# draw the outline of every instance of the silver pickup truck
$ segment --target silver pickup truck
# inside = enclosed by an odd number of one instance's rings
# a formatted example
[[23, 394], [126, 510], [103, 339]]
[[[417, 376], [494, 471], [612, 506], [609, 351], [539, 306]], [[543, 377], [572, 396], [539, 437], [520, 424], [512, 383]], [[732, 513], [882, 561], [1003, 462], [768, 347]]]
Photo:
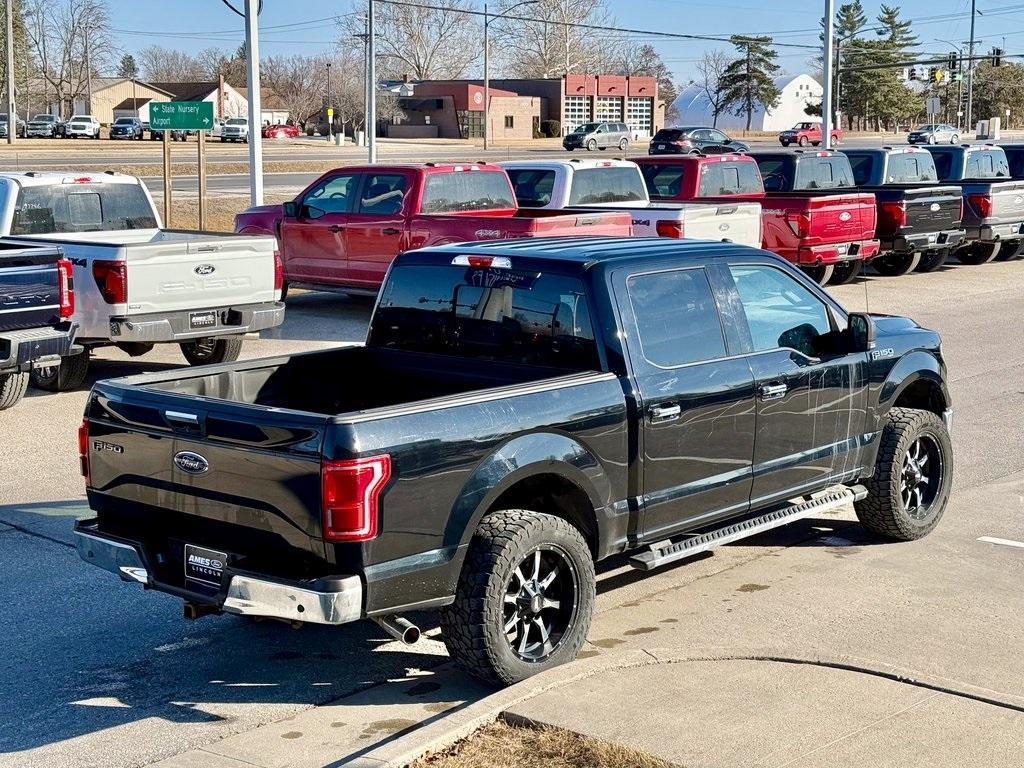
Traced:
[[160, 220], [148, 190], [137, 178], [115, 173], [31, 172], [0, 174], [0, 233], [15, 242], [57, 244], [74, 267], [76, 299], [72, 321], [80, 327], [76, 341], [84, 351], [64, 360], [60, 366], [39, 366], [32, 371], [32, 383], [39, 388], [58, 391], [77, 388], [85, 378], [91, 349], [114, 345], [133, 356], [143, 355], [159, 343], [178, 344], [186, 361], [193, 365], [237, 360], [244, 334], [276, 326], [283, 322], [284, 306], [280, 299], [283, 271], [274, 237], [160, 229]]

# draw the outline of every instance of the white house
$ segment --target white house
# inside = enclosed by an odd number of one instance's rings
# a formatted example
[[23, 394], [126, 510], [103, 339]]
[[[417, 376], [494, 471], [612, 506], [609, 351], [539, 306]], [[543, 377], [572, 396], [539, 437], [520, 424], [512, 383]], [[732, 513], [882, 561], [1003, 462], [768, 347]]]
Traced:
[[[205, 101], [213, 103], [215, 116], [224, 119], [248, 117], [247, 89], [242, 87], [236, 88], [226, 82], [210, 81], [200, 82], [169, 82], [153, 83], [153, 85], [174, 95], [174, 101]], [[261, 122], [265, 124], [286, 123], [290, 113], [279, 104], [276, 95], [262, 88]]]
[[[775, 84], [781, 94], [779, 103], [774, 109], [766, 111], [763, 107], [756, 108], [752, 116], [751, 127], [752, 131], [776, 132], [792, 127], [795, 123], [809, 120], [805, 107], [810, 104], [819, 104], [823, 95], [823, 88], [814, 78], [806, 74], [783, 76], [775, 79]], [[676, 98], [675, 107], [679, 115], [677, 125], [713, 125], [712, 109], [706, 95], [699, 86], [691, 84]], [[736, 105], [718, 115], [717, 128], [727, 131], [743, 131], [746, 126], [746, 113], [736, 116]]]

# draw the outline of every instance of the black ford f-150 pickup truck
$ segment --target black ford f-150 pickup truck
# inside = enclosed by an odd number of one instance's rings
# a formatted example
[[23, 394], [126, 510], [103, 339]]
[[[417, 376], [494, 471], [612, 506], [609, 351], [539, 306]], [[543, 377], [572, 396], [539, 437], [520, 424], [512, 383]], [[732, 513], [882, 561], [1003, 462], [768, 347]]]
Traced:
[[588, 632], [595, 594], [594, 561], [633, 549], [632, 566], [647, 570], [852, 501], [866, 527], [891, 539], [912, 540], [929, 533], [943, 513], [951, 483], [950, 402], [938, 335], [905, 318], [849, 313], [794, 267], [768, 252], [728, 243], [658, 239], [573, 238], [471, 243], [406, 252], [394, 262], [378, 298], [365, 345], [99, 382], [90, 395], [80, 433], [81, 461], [94, 518], [77, 523], [77, 547], [86, 561], [185, 600], [186, 616], [225, 612], [335, 625], [370, 617], [407, 642], [419, 634], [403, 613], [440, 607], [443, 637], [452, 655], [475, 675], [506, 684], [574, 658]]
[[29, 374], [33, 367], [58, 365], [71, 352], [76, 328], [70, 319], [74, 309], [72, 266], [55, 246], [28, 246], [0, 241], [0, 410], [10, 408], [22, 398], [28, 385]]
[[881, 255], [871, 262], [875, 271], [886, 276], [902, 275], [914, 270], [925, 272], [938, 269], [965, 240], [966, 233], [962, 225], [962, 191], [960, 187], [941, 183], [931, 153], [918, 147], [904, 146], [873, 149], [843, 149], [851, 163], [855, 183], [862, 191], [875, 193], [878, 210], [877, 236], [881, 243]]

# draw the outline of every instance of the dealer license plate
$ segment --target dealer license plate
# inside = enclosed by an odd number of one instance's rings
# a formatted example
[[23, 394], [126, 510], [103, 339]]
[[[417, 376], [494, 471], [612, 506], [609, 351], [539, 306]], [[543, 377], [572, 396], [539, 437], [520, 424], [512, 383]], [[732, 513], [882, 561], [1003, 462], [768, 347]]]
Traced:
[[189, 544], [185, 544], [185, 551], [184, 566], [186, 579], [193, 580], [220, 587], [227, 556], [225, 553]]
[[198, 312], [190, 314], [190, 329], [199, 329], [213, 327], [217, 325], [217, 312]]

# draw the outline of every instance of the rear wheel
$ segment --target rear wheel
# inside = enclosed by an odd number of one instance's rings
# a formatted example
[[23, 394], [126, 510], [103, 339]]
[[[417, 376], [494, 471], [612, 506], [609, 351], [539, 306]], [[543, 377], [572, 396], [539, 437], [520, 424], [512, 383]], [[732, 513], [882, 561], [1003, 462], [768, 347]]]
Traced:
[[208, 337], [180, 343], [182, 354], [190, 365], [202, 365], [232, 362], [238, 359], [242, 346], [242, 338], [236, 337], [223, 337], [217, 338]]
[[959, 141], [959, 137], [957, 134], [953, 134], [950, 140], [950, 144], [954, 145], [958, 143]]
[[950, 492], [953, 464], [952, 446], [948, 432], [941, 418], [932, 412], [903, 408], [892, 408], [888, 415], [888, 422], [883, 431], [873, 475], [865, 483], [869, 496], [855, 503], [855, 511], [862, 524], [871, 531], [886, 538], [907, 541], [918, 539], [926, 535], [936, 526], [944, 511]]
[[999, 252], [994, 259], [997, 261], [1008, 261], [1013, 260], [1019, 257], [1024, 246], [1024, 240], [1008, 240], [1002, 242]]
[[859, 260], [853, 260], [835, 264], [833, 272], [829, 284], [834, 285], [841, 285], [850, 283], [860, 275], [862, 270], [863, 262]]
[[456, 590], [455, 601], [441, 611], [442, 636], [452, 658], [473, 675], [500, 685], [509, 685], [574, 659], [585, 640], [593, 612], [595, 596], [594, 566], [589, 547], [578, 530], [564, 519], [528, 510], [495, 511], [482, 520], [472, 540]]
[[807, 138], [808, 137], [802, 136], [800, 137], [799, 138], [798, 143], [800, 147], [805, 147], [807, 146], [809, 142]]
[[888, 277], [892, 277], [905, 275], [914, 270], [920, 261], [921, 257], [920, 253], [915, 252], [911, 254], [889, 254], [878, 257], [871, 262], [873, 268], [880, 275]]
[[628, 143], [629, 143], [627, 139], [623, 138], [619, 143], [618, 147], [620, 151], [626, 151], [628, 147]]
[[978, 241], [970, 244], [957, 250], [956, 255], [959, 261], [964, 264], [971, 265], [981, 265], [992, 261], [998, 254], [1001, 249], [1001, 242], [984, 242]]
[[90, 354], [87, 350], [78, 354], [62, 358], [60, 366], [49, 366], [34, 368], [31, 373], [31, 383], [34, 387], [48, 391], [68, 391], [76, 389], [81, 386], [85, 379], [88, 369]]
[[924, 252], [916, 269], [919, 272], [932, 272], [944, 265], [949, 255], [949, 249], [940, 249], [938, 250], [932, 250]]
[[814, 281], [823, 286], [828, 283], [832, 276], [834, 271], [834, 265], [816, 265], [814, 266], [801, 266], [800, 268]]
[[586, 149], [589, 151], [595, 151], [597, 148], [597, 143], [595, 139], [591, 139], [586, 142]]
[[26, 391], [29, 380], [29, 373], [14, 372], [12, 373], [0, 374], [0, 410], [4, 410], [12, 407], [21, 400]]

